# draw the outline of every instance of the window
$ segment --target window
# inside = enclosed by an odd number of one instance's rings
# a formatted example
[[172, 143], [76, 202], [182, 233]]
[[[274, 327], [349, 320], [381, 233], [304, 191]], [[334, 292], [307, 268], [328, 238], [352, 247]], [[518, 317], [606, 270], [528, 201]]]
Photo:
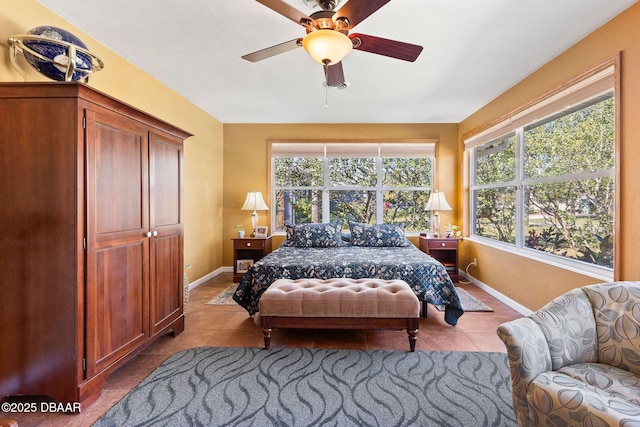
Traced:
[[283, 232], [285, 223], [317, 223], [344, 220], [344, 227], [348, 227], [348, 220], [367, 223], [404, 223], [407, 232], [417, 232], [427, 229], [430, 224], [430, 212], [423, 210], [432, 188], [435, 150], [435, 141], [418, 142], [374, 143], [362, 142], [346, 143], [286, 142], [271, 142], [272, 157], [273, 219], [272, 229]]
[[554, 100], [493, 127], [480, 136], [464, 142], [470, 151], [471, 183], [470, 190], [472, 235], [511, 246], [532, 256], [550, 260], [582, 270], [603, 269], [606, 276], [612, 274], [614, 263], [615, 174], [615, 124], [616, 110], [613, 83], [613, 67], [609, 67], [584, 83], [577, 89], [573, 87], [565, 90], [566, 97], [556, 96]]

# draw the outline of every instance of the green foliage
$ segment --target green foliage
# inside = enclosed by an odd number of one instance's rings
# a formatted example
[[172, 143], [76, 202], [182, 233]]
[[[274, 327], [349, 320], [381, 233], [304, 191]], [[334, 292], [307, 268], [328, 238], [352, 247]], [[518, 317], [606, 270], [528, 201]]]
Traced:
[[[566, 243], [561, 233], [553, 227], [545, 228], [543, 228], [539, 235], [535, 229], [530, 229], [528, 237], [525, 246], [534, 249], [547, 252], [557, 253], [557, 248], [564, 246]], [[565, 253], [559, 255], [566, 255], [566, 251]]]
[[511, 134], [506, 137], [487, 146], [476, 149], [476, 184], [507, 183], [516, 179], [515, 171], [516, 159], [515, 153], [517, 140], [515, 134]]
[[382, 185], [386, 187], [423, 187], [430, 188], [432, 175], [432, 159], [428, 158], [384, 158], [382, 162], [382, 170], [383, 176], [382, 181]]
[[479, 190], [476, 191], [477, 198], [476, 213], [477, 218], [476, 231], [478, 235], [509, 243], [515, 243], [516, 223], [515, 219], [516, 211], [516, 192], [514, 187], [504, 187]]
[[615, 105], [612, 97], [606, 100], [572, 113], [525, 130], [524, 137], [525, 176], [534, 178], [556, 176], [582, 171], [589, 172], [610, 169], [614, 167], [614, 114]]
[[276, 181], [276, 186], [294, 186], [315, 187], [323, 185], [323, 164], [322, 159], [316, 158], [294, 157], [279, 157], [274, 159], [274, 165]]
[[375, 186], [377, 181], [375, 162], [373, 158], [344, 158], [330, 158], [329, 165], [330, 185], [333, 187], [368, 187]]

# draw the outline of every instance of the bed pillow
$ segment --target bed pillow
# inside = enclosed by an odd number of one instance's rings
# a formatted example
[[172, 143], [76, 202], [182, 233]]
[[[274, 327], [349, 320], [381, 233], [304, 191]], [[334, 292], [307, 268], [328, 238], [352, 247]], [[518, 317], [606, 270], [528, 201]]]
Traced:
[[291, 225], [285, 224], [287, 235], [287, 239], [284, 244], [287, 246], [302, 247], [334, 247], [343, 245], [341, 230], [343, 221], [341, 220], [330, 223], [323, 223], [315, 224], [311, 223]]
[[351, 244], [355, 246], [388, 247], [404, 247], [410, 244], [405, 235], [404, 224], [367, 224], [354, 222], [350, 221], [349, 224], [351, 236]]

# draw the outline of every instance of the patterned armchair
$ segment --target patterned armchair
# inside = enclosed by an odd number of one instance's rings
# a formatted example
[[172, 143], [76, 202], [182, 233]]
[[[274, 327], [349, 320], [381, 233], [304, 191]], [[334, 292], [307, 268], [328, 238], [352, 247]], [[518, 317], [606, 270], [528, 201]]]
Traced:
[[507, 349], [512, 381], [512, 397], [519, 426], [640, 426], [640, 282], [613, 282], [583, 287], [567, 292], [531, 315], [501, 325], [497, 332]]

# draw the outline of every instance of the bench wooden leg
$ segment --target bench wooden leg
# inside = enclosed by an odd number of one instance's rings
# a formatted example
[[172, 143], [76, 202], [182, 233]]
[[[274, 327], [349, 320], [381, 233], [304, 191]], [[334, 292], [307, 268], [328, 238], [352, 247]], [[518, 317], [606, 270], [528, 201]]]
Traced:
[[270, 348], [270, 344], [272, 333], [272, 329], [270, 328], [262, 328], [262, 329], [264, 336], [265, 349], [269, 350], [268, 349]]
[[407, 321], [407, 330], [409, 341], [410, 347], [410, 351], [413, 352], [415, 351], [415, 347], [417, 340], [417, 336], [419, 328], [419, 318], [408, 318]]
[[265, 349], [270, 349], [270, 343], [272, 335], [273, 325], [273, 318], [270, 316], [261, 316], [260, 321], [261, 319], [261, 324], [264, 337]]
[[414, 329], [412, 330], [407, 330], [408, 334], [409, 341], [410, 347], [410, 351], [413, 352], [415, 351], [415, 347], [417, 340], [418, 329]]

